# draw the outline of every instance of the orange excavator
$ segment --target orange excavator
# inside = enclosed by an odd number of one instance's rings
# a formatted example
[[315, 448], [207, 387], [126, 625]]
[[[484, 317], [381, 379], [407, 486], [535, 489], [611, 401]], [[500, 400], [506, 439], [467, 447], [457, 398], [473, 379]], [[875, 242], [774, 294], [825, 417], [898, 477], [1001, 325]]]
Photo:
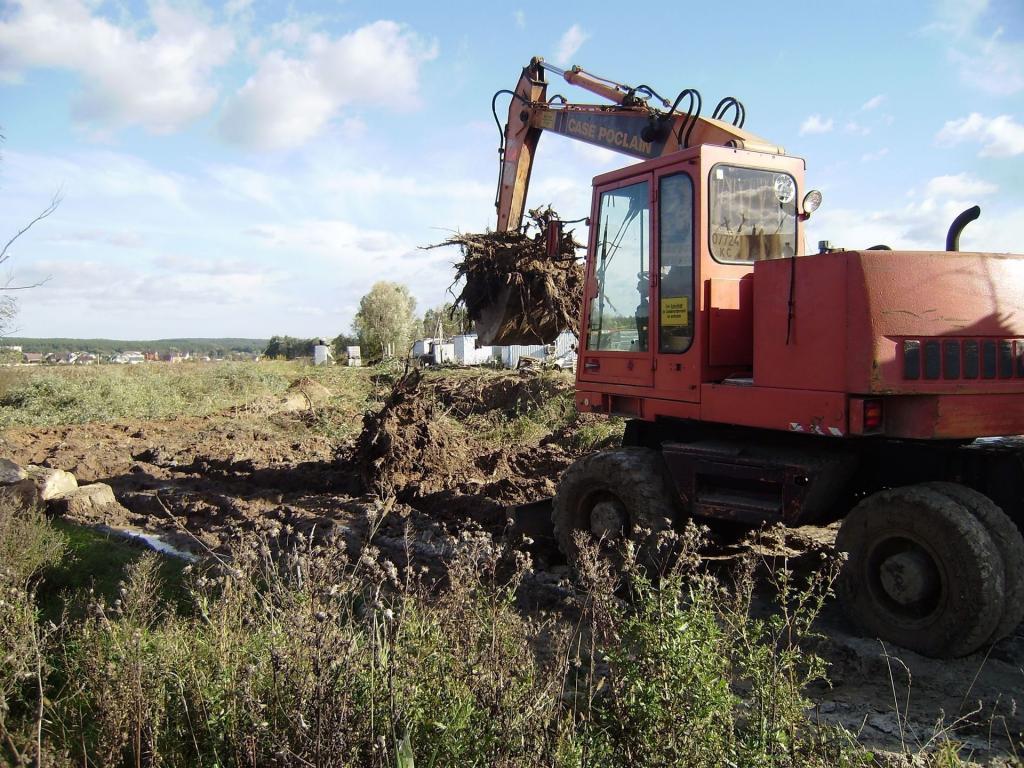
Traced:
[[[511, 98], [502, 136], [497, 206], [499, 230], [520, 228], [537, 142], [545, 130], [621, 152], [641, 161], [594, 178], [575, 397], [579, 411], [627, 418], [623, 447], [583, 457], [564, 473], [544, 525], [571, 561], [578, 531], [604, 541], [631, 539], [648, 568], [665, 564], [664, 533], [694, 518], [745, 524], [823, 524], [842, 519], [836, 546], [848, 554], [838, 584], [842, 605], [864, 632], [931, 656], [950, 657], [973, 653], [1013, 632], [1024, 616], [1024, 316], [1024, 255], [958, 251], [959, 233], [980, 211], [966, 210], [949, 228], [945, 250], [906, 253], [881, 246], [860, 250], [822, 248], [805, 255], [803, 224], [822, 201], [817, 191], [805, 192], [804, 161], [744, 130], [745, 108], [733, 97], [719, 102], [710, 119], [701, 115], [701, 95], [688, 88], [669, 101], [646, 85], [631, 87], [573, 68], [563, 71], [536, 58], [524, 70]], [[547, 72], [601, 96], [608, 104], [575, 104], [548, 94]], [[537, 529], [537, 503], [517, 516], [525, 530]]]

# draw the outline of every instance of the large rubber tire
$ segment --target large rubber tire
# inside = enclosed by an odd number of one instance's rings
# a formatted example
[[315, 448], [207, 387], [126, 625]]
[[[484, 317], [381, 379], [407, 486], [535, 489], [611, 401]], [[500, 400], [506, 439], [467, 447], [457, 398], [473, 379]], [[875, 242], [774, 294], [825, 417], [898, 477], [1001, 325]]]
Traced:
[[[836, 548], [849, 555], [839, 576], [838, 593], [849, 617], [868, 634], [935, 658], [950, 658], [970, 654], [986, 644], [1002, 618], [1005, 597], [1003, 560], [984, 525], [959, 503], [933, 489], [918, 485], [878, 492], [860, 502], [846, 518], [837, 537]], [[920, 588], [900, 593], [899, 588], [916, 583]], [[908, 569], [901, 565], [909, 561], [921, 564]]]
[[592, 533], [591, 513], [597, 503], [608, 502], [621, 505], [626, 517], [623, 534], [631, 539], [636, 547], [637, 563], [653, 574], [660, 573], [671, 558], [660, 540], [660, 534], [673, 528], [675, 509], [662, 458], [659, 452], [646, 448], [630, 447], [599, 452], [579, 459], [566, 470], [560, 481], [553, 505], [552, 518], [555, 538], [559, 548], [571, 564], [576, 562], [577, 550], [575, 535], [580, 531]]
[[925, 485], [958, 502], [983, 524], [1000, 553], [1004, 567], [1005, 602], [1001, 619], [988, 642], [995, 642], [1009, 636], [1024, 619], [1024, 536], [1005, 512], [985, 495], [967, 486], [950, 482], [932, 482]]

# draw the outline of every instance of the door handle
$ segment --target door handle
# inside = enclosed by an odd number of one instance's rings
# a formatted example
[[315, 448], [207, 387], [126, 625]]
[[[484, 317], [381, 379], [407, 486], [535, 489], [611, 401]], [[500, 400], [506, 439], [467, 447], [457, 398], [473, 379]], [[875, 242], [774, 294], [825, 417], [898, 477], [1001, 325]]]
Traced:
[[584, 367], [586, 371], [596, 371], [600, 370], [600, 362], [595, 360], [585, 361]]

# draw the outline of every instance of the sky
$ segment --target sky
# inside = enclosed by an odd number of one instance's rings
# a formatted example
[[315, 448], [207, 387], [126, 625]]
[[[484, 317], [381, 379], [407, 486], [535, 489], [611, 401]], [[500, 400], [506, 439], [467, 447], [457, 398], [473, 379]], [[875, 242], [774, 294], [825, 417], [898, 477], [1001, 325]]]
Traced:
[[[729, 94], [746, 104], [746, 128], [807, 160], [807, 185], [822, 190], [825, 203], [807, 224], [808, 248], [822, 239], [851, 248], [885, 243], [895, 248], [940, 249], [953, 216], [977, 202], [983, 213], [961, 238], [961, 249], [1024, 252], [1024, 2], [1014, 0], [807, 2], [780, 8], [743, 0], [725, 6], [658, 0], [642, 3], [321, 2], [248, 0], [163, 2], [80, 0], [0, 0], [0, 245], [60, 194], [59, 209], [12, 244], [0, 283], [41, 286], [20, 292], [15, 335], [125, 338], [331, 336], [349, 329], [360, 299], [378, 279], [407, 283], [421, 310], [451, 299], [453, 249], [422, 250], [453, 232], [493, 228], [499, 133], [489, 110], [493, 92], [513, 87], [532, 55], [668, 94], [695, 86], [709, 106]], [[568, 219], [588, 215], [592, 176], [634, 162], [627, 157], [547, 134], [537, 153], [528, 206], [551, 203]], [[564, 83], [549, 90], [580, 102], [594, 97]]]

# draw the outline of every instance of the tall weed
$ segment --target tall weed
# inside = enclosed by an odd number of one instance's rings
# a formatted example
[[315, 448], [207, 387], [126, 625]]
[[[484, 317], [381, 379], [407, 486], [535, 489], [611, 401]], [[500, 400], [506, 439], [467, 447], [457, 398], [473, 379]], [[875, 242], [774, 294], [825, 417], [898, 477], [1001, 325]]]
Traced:
[[[431, 580], [421, 569], [384, 557], [370, 541], [353, 553], [340, 541], [313, 541], [297, 536], [282, 547], [254, 537], [239, 538], [229, 555], [194, 569], [186, 578], [192, 608], [183, 611], [163, 601], [157, 560], [147, 556], [132, 566], [115, 600], [94, 599], [87, 615], [46, 629], [26, 591], [3, 628], [16, 667], [4, 667], [1, 759], [18, 766], [45, 754], [51, 763], [110, 765], [527, 766], [720, 765], [769, 766], [856, 764], [862, 755], [843, 733], [825, 734], [806, 719], [803, 688], [824, 669], [803, 644], [830, 583], [827, 575], [810, 587], [783, 590], [785, 607], [769, 620], [751, 619], [749, 579], [732, 588], [700, 571], [692, 550], [655, 584], [627, 562], [625, 586], [597, 552], [580, 568], [582, 588], [563, 611], [542, 615], [518, 607], [533, 578], [530, 556], [476, 539], [455, 540], [443, 581]], [[699, 538], [688, 533], [683, 550], [695, 548]]]

